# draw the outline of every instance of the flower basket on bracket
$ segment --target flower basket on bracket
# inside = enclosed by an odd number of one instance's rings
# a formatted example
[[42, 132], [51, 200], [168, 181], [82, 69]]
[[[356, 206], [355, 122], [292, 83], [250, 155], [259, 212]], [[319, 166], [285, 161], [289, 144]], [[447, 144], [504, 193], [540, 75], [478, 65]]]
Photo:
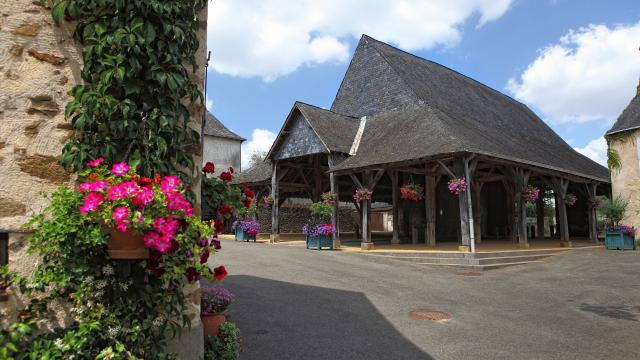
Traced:
[[366, 188], [359, 188], [361, 189], [357, 189], [353, 197], [356, 202], [360, 202], [364, 201], [369, 200], [372, 198], [372, 191]]
[[597, 200], [589, 200], [588, 203], [588, 208], [592, 210], [597, 210], [602, 208], [603, 207], [603, 203], [600, 201], [596, 199]]
[[322, 202], [328, 205], [333, 205], [336, 203], [337, 199], [337, 195], [331, 192], [326, 192], [321, 195]]
[[522, 192], [522, 197], [524, 201], [532, 203], [537, 201], [539, 197], [540, 193], [540, 189], [537, 187], [533, 187], [535, 186], [528, 185], [526, 189]]
[[401, 198], [409, 200], [418, 201], [422, 200], [424, 197], [424, 188], [420, 185], [413, 183], [408, 183], [400, 188], [400, 194]]
[[450, 192], [455, 195], [459, 195], [467, 191], [467, 184], [464, 178], [456, 178], [449, 181], [447, 186]]
[[270, 208], [273, 204], [274, 200], [272, 196], [270, 195], [264, 195], [262, 199], [262, 203], [264, 208]]
[[573, 206], [577, 202], [577, 198], [574, 194], [570, 193], [569, 193], [565, 196], [564, 200], [565, 204], [569, 206]]

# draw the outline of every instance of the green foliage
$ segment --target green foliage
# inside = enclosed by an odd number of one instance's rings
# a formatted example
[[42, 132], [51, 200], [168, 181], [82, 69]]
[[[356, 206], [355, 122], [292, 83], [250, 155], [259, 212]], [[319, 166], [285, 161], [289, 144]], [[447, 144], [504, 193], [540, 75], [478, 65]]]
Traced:
[[618, 171], [621, 167], [621, 159], [619, 154], [616, 150], [609, 147], [607, 150], [607, 164], [610, 171]]
[[[243, 208], [244, 206], [242, 202], [242, 190], [237, 186], [232, 185], [227, 181], [223, 181], [214, 176], [207, 176], [204, 173], [202, 180], [202, 198], [206, 203], [208, 207], [214, 211], [218, 210], [222, 204], [230, 206], [232, 210], [236, 211]], [[234, 213], [224, 214], [225, 218], [230, 218]]]
[[220, 330], [218, 337], [210, 337], [206, 340], [205, 347], [205, 360], [234, 360], [238, 358], [241, 350], [241, 345], [240, 332], [234, 323], [228, 321], [220, 325], [219, 331]]
[[628, 131], [617, 133], [611, 135], [607, 135], [606, 139], [608, 147], [607, 152], [607, 164], [610, 171], [613, 172], [619, 171], [622, 165], [620, 156], [618, 152], [610, 146], [615, 142], [625, 143], [628, 141], [635, 141], [634, 132]]
[[[126, 161], [134, 165], [139, 163], [141, 174], [150, 177], [156, 173], [173, 175], [179, 169], [192, 169], [194, 165], [192, 155], [199, 142], [198, 133], [187, 126], [190, 118], [188, 106], [196, 102], [202, 102], [202, 95], [195, 80], [189, 76], [196, 71], [195, 54], [199, 46], [197, 34], [200, 24], [197, 18], [198, 11], [206, 4], [206, 0], [162, 1], [157, 0], [51, 0], [53, 21], [60, 23], [66, 18], [76, 21], [74, 36], [83, 46], [83, 67], [81, 75], [86, 84], [75, 86], [71, 92], [72, 100], [66, 105], [65, 114], [71, 121], [74, 131], [73, 136], [64, 147], [61, 164], [71, 170], [81, 170], [87, 160], [103, 157], [113, 162]], [[189, 71], [185, 65], [191, 65]]]
[[257, 207], [255, 202], [252, 202], [250, 206], [248, 207], [242, 206], [237, 210], [236, 214], [239, 219], [246, 219], [250, 218], [257, 213]]
[[311, 216], [319, 220], [326, 220], [330, 218], [332, 213], [332, 206], [323, 202], [318, 202], [311, 204], [309, 208]]
[[623, 219], [627, 209], [629, 201], [619, 196], [610, 199], [609, 198], [605, 198], [602, 203], [604, 205], [597, 212], [606, 220], [609, 225], [618, 226]]

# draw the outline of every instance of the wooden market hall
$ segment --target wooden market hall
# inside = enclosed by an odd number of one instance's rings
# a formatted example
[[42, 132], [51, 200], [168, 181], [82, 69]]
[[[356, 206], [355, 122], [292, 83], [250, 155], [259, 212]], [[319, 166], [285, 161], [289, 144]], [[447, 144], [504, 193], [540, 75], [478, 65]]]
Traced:
[[[371, 203], [391, 203], [393, 224], [390, 244], [419, 242], [432, 247], [442, 243], [457, 243], [460, 251], [472, 251], [485, 239], [500, 239], [528, 249], [532, 237], [544, 238], [544, 230], [533, 234], [527, 227], [526, 203], [522, 195], [528, 185], [553, 192], [560, 245], [570, 247], [572, 239], [579, 238], [597, 242], [596, 215], [592, 205], [596, 195], [610, 194], [610, 181], [607, 169], [575, 151], [525, 105], [485, 85], [446, 67], [410, 54], [364, 35], [360, 41], [330, 110], [298, 102], [294, 104], [265, 160], [239, 175], [237, 182], [250, 182], [255, 189], [273, 195], [271, 241], [279, 240], [279, 208], [286, 198], [307, 198], [318, 202], [322, 193], [329, 191], [338, 195], [340, 202], [352, 202], [355, 189], [366, 188], [373, 192], [372, 199], [354, 204], [361, 218], [361, 248], [367, 250], [374, 248], [371, 233]], [[424, 187], [424, 201], [401, 200], [399, 188], [409, 182]], [[449, 179], [466, 179], [467, 191], [455, 196], [447, 189]], [[541, 195], [536, 202], [536, 229], [544, 229], [544, 201]], [[574, 194], [578, 199], [572, 207], [564, 201], [568, 194]], [[338, 206], [336, 202], [332, 220], [339, 230]], [[334, 241], [340, 242], [339, 231]]]

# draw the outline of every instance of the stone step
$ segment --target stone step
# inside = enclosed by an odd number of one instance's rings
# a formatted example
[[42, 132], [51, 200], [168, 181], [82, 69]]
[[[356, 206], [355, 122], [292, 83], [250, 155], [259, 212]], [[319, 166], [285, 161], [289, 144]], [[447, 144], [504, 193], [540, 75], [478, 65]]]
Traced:
[[458, 264], [444, 263], [420, 262], [415, 263], [416, 265], [433, 266], [438, 266], [450, 268], [455, 269], [466, 270], [481, 271], [497, 269], [512, 266], [523, 265], [530, 264], [543, 263], [543, 261], [537, 260], [531, 261], [525, 261], [507, 262], [498, 264], [476, 265], [469, 264], [465, 265]]
[[487, 265], [509, 263], [514, 262], [531, 261], [540, 260], [549, 257], [557, 255], [555, 254], [536, 254], [532, 255], [522, 255], [506, 257], [491, 257], [483, 258], [469, 259], [471, 263], [479, 265]]

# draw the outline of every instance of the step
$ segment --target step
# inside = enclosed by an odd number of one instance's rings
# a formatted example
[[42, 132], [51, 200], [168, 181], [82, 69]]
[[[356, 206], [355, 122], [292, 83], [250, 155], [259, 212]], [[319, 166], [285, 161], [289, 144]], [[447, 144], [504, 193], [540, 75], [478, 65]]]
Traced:
[[505, 257], [497, 257], [469, 259], [471, 263], [481, 265], [486, 265], [506, 263], [513, 262], [526, 261], [530, 261], [539, 260], [553, 256], [557, 254], [539, 254], [537, 255], [524, 255]]
[[490, 270], [514, 266], [530, 264], [544, 263], [543, 261], [537, 260], [531, 261], [523, 261], [502, 263], [498, 264], [478, 265], [467, 265], [444, 263], [422, 262], [415, 263], [416, 265], [433, 266], [438, 266], [456, 269], [472, 270], [477, 271], [481, 271]]

